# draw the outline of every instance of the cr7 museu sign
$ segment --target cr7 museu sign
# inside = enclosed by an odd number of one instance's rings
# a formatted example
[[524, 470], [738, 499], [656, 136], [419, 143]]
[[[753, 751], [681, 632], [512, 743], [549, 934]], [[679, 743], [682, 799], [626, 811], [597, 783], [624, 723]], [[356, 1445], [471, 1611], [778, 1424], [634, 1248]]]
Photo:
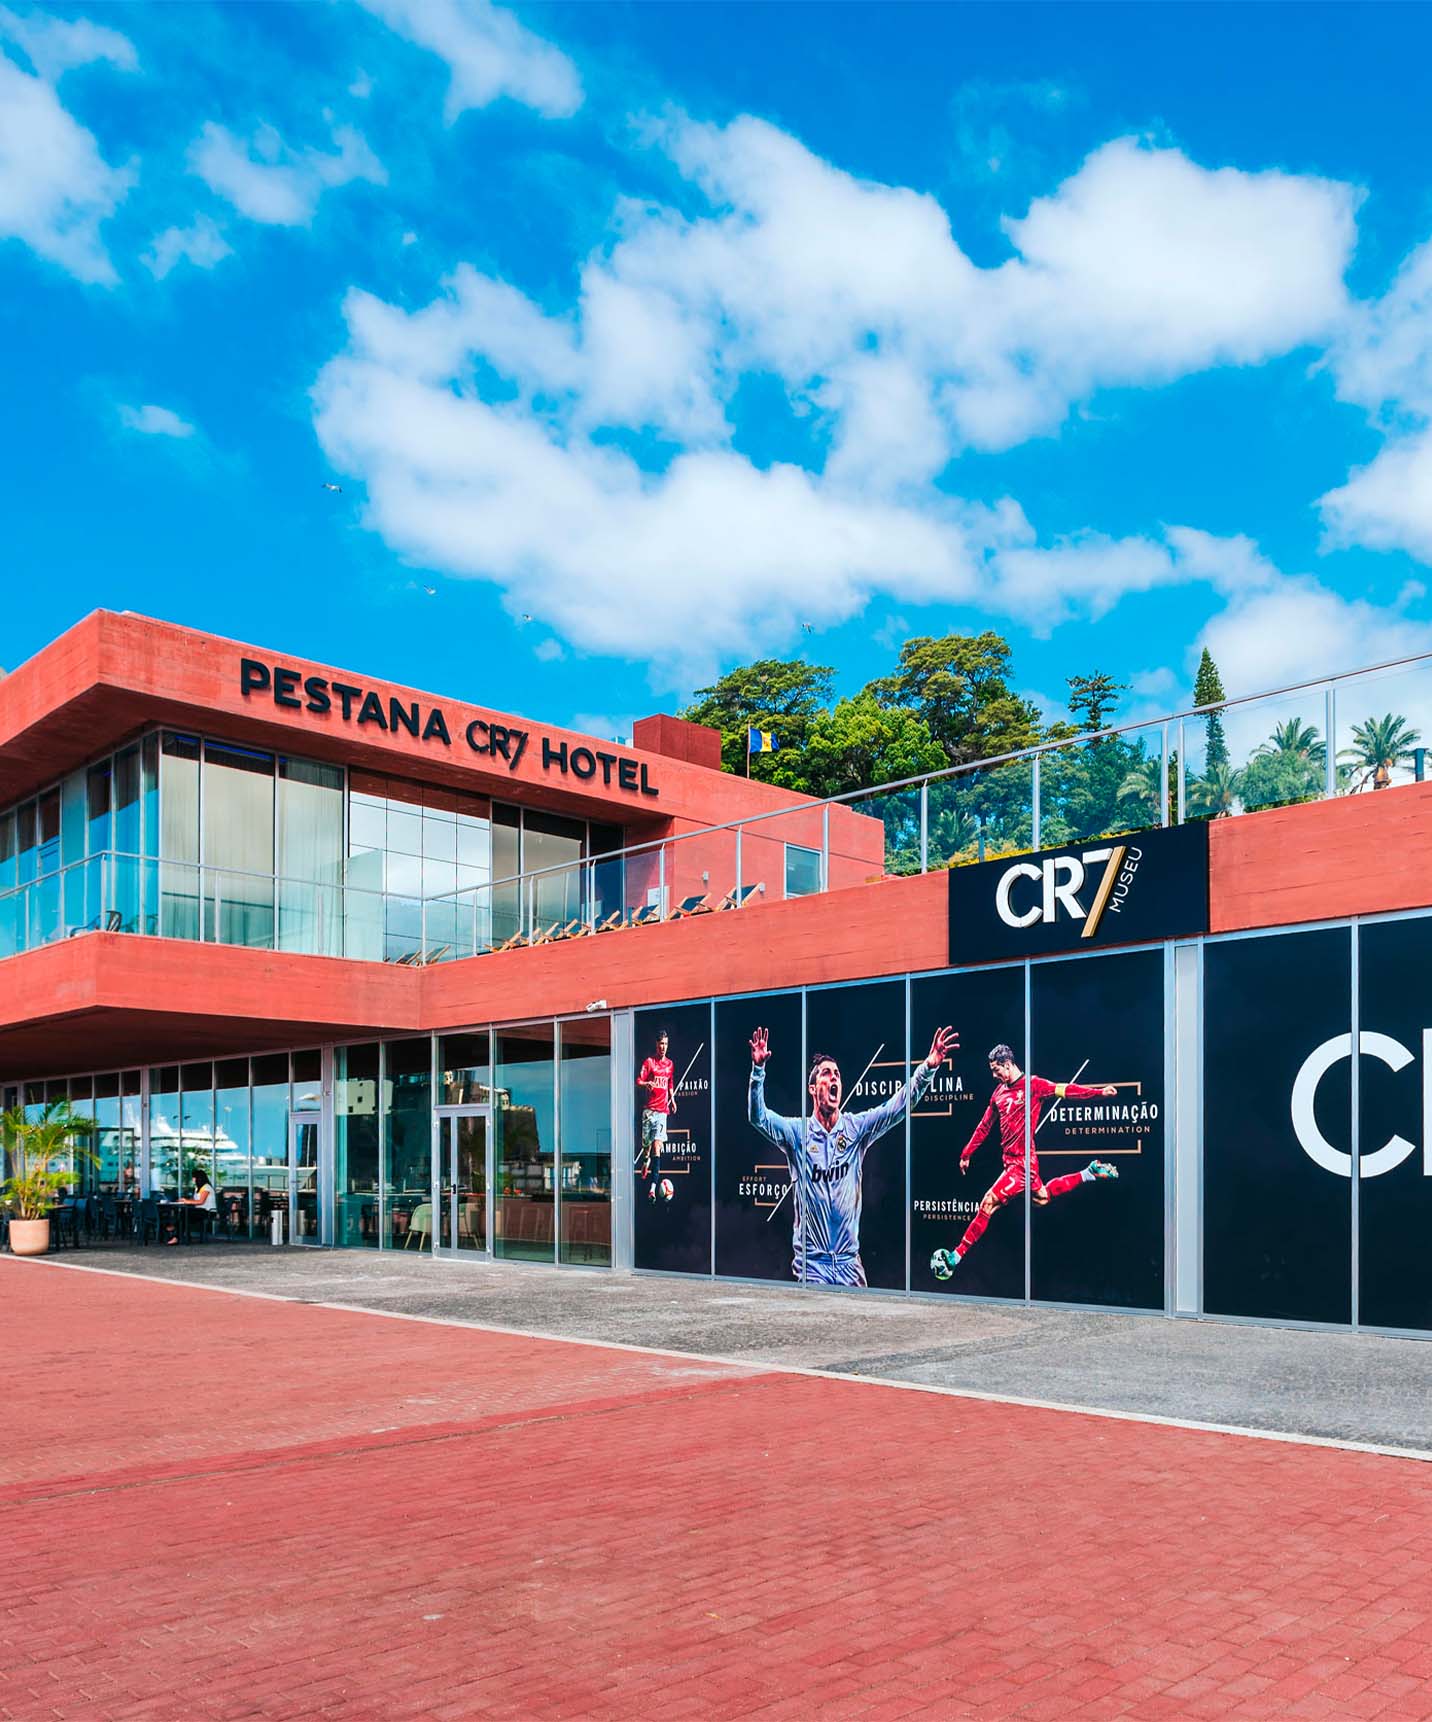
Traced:
[[960, 965], [1193, 936], [1208, 931], [1208, 828], [1202, 823], [1096, 839], [1021, 856], [952, 869], [949, 874], [949, 962]]

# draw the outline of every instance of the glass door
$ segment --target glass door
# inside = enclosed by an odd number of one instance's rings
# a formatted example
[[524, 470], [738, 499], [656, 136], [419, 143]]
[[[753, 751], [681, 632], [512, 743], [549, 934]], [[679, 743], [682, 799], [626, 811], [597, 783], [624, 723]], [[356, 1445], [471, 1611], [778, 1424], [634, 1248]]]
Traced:
[[438, 1205], [438, 1247], [446, 1250], [484, 1252], [489, 1250], [488, 1192], [490, 1187], [488, 1160], [491, 1141], [491, 1113], [489, 1108], [468, 1108], [439, 1114]]
[[320, 1115], [313, 1112], [289, 1114], [289, 1185], [290, 1193], [289, 1238], [292, 1243], [317, 1246], [322, 1242], [319, 1201], [319, 1141]]

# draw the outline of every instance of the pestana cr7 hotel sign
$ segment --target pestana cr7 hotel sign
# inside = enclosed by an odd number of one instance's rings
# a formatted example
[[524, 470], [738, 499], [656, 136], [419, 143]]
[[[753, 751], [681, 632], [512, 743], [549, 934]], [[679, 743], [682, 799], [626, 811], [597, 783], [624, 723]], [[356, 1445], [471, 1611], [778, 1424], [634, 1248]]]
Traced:
[[[293, 668], [243, 657], [240, 661], [240, 690], [245, 700], [267, 696], [278, 708], [337, 718], [343, 724], [394, 734], [405, 733], [418, 741], [449, 749], [465, 747], [474, 754], [505, 763], [508, 771], [516, 771], [534, 738], [531, 731], [478, 718], [450, 721], [444, 708], [312, 674]], [[539, 736], [541, 769], [588, 784], [653, 798], [661, 793], [649, 780], [647, 763], [612, 752]]]
[[957, 965], [1188, 937], [1208, 931], [1208, 827], [1203, 822], [1087, 842], [949, 870], [949, 961]]

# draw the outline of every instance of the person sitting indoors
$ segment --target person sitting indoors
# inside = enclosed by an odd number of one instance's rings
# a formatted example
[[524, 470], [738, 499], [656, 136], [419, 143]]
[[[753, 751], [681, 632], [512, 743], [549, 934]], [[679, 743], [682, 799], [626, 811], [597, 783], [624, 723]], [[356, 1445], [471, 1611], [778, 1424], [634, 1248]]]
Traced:
[[[180, 1198], [180, 1204], [197, 1207], [211, 1213], [217, 1213], [217, 1199], [206, 1172], [202, 1167], [196, 1167], [193, 1174], [195, 1188], [193, 1196], [186, 1198]], [[169, 1235], [166, 1241], [171, 1245], [177, 1245], [178, 1240], [177, 1228], [171, 1226]]]

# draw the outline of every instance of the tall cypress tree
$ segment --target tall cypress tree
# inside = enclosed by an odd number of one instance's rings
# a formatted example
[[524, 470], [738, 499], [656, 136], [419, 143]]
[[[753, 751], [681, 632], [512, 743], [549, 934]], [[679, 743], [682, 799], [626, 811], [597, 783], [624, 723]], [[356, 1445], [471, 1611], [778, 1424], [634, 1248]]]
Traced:
[[[1226, 698], [1220, 674], [1207, 646], [1203, 650], [1194, 685], [1194, 706], [1216, 706]], [[1216, 710], [1208, 713], [1206, 720], [1206, 752], [1205, 765], [1207, 770], [1228, 764], [1229, 755], [1221, 716]]]

